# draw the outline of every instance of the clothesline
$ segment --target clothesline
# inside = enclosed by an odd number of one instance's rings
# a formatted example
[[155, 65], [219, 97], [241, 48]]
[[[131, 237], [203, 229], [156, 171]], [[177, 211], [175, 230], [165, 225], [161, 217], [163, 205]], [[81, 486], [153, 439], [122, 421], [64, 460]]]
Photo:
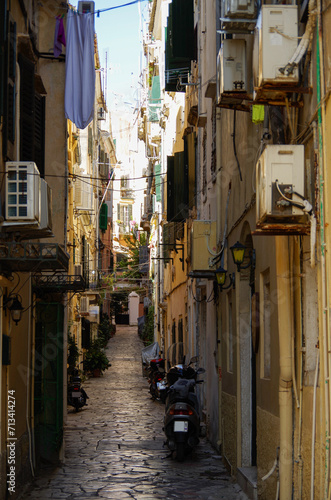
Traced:
[[[98, 18], [100, 15], [100, 13], [116, 9], [133, 5], [138, 3], [139, 2], [143, 2], [148, 0], [131, 0], [133, 1], [123, 4], [114, 6], [103, 9], [99, 9], [93, 12], [89, 12], [85, 13], [86, 16], [87, 14], [94, 15], [96, 14]], [[74, 7], [70, 5], [65, 7], [66, 9], [71, 11], [78, 15], [82, 14], [81, 13], [77, 11], [75, 7]]]

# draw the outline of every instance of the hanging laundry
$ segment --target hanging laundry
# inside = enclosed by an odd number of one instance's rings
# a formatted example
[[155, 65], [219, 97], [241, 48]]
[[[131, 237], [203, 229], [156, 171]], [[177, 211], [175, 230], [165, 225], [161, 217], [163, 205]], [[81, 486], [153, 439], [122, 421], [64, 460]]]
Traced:
[[62, 53], [62, 45], [66, 46], [65, 32], [63, 23], [63, 19], [60, 15], [56, 17], [56, 22], [54, 38], [54, 56], [57, 57]]
[[65, 104], [65, 116], [73, 122], [78, 128], [83, 129], [93, 120], [93, 114], [95, 90], [94, 38], [94, 22], [93, 15], [89, 14], [79, 14], [69, 10], [67, 17], [67, 37], [66, 60]]

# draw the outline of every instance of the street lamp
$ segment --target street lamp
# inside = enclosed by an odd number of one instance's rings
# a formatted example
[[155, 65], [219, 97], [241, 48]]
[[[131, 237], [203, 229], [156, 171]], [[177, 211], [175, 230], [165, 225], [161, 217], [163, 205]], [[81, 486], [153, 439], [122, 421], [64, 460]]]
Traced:
[[[22, 305], [18, 295], [12, 296], [9, 295], [9, 297], [4, 297], [4, 303], [3, 307], [8, 309], [10, 312], [13, 321], [15, 322], [16, 326], [21, 319], [22, 317], [22, 313], [24, 309]], [[10, 306], [8, 304], [11, 302]]]
[[230, 281], [229, 285], [225, 286], [224, 287], [225, 284], [227, 272], [221, 265], [215, 272], [217, 282], [221, 291], [227, 289], [229, 289], [232, 285], [234, 289], [235, 287], [235, 276], [232, 272], [229, 276]]
[[247, 248], [247, 247], [238, 241], [231, 247], [230, 248], [233, 260], [237, 267], [238, 272], [239, 272], [243, 269], [247, 269], [248, 268], [252, 265], [254, 269], [255, 267], [255, 249], [251, 249], [250, 252], [250, 256], [249, 254], [250, 259], [248, 263], [244, 266], [242, 265], [245, 257], [245, 252]]

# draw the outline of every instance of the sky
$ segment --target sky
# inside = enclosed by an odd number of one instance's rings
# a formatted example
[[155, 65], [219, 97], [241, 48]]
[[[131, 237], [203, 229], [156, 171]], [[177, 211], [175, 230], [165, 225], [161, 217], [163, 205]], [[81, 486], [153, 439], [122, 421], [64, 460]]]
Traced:
[[[107, 104], [108, 108], [112, 109], [126, 102], [130, 102], [134, 105], [137, 99], [139, 84], [138, 84], [142, 61], [142, 29], [146, 23], [148, 11], [148, 0], [141, 0], [137, 3], [102, 12], [103, 9], [124, 5], [133, 0], [95, 0], [95, 11], [101, 10], [99, 17], [95, 14], [95, 31], [97, 35], [100, 61], [103, 69], [104, 81], [107, 73]], [[106, 53], [107, 55], [107, 63], [108, 71], [106, 67]]]

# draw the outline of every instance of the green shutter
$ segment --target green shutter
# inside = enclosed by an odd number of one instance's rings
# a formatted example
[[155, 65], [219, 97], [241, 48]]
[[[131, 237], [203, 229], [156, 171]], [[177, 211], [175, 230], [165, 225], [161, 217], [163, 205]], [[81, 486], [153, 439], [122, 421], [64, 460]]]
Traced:
[[174, 217], [175, 213], [175, 199], [174, 188], [175, 190], [174, 181], [174, 156], [168, 156], [167, 159], [167, 221], [171, 221]]
[[99, 219], [99, 227], [102, 232], [104, 232], [107, 230], [108, 222], [108, 207], [106, 203], [103, 203], [100, 210]]
[[155, 185], [156, 195], [156, 200], [157, 202], [161, 202], [162, 201], [161, 190], [161, 183], [162, 185], [161, 178], [161, 164], [160, 166], [159, 164], [154, 166]]
[[45, 98], [37, 93], [35, 95], [35, 112], [34, 141], [34, 160], [37, 165], [39, 171], [41, 176], [44, 177], [45, 167]]
[[34, 109], [35, 97], [34, 76], [35, 66], [31, 61], [21, 54], [19, 54], [20, 78], [20, 157], [21, 161], [34, 161]]

